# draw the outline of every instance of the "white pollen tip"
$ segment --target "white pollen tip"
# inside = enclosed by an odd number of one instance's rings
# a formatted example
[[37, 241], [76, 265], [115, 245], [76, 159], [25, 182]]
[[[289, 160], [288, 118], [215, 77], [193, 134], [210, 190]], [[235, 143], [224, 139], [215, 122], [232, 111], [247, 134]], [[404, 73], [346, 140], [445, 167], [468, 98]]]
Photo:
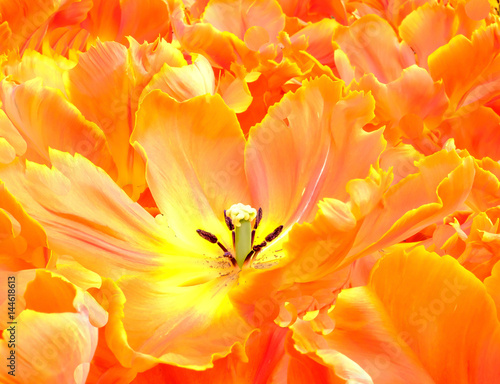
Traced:
[[226, 212], [226, 215], [230, 218], [232, 222], [235, 227], [240, 227], [241, 225], [240, 220], [252, 221], [256, 217], [257, 213], [256, 209], [252, 208], [250, 205], [245, 205], [241, 203], [232, 205]]

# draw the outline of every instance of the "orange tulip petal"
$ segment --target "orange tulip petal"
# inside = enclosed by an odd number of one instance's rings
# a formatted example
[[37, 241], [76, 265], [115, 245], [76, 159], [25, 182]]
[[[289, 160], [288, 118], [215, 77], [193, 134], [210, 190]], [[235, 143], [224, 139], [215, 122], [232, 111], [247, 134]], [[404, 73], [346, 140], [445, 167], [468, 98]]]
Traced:
[[3, 270], [9, 270], [14, 271], [36, 267], [41, 268], [45, 267], [49, 261], [50, 251], [47, 246], [47, 239], [45, 233], [39, 224], [28, 215], [21, 206], [5, 188], [4, 184], [0, 180], [0, 262]]
[[180, 67], [171, 67], [166, 63], [158, 73], [154, 75], [152, 79], [143, 91], [143, 96], [155, 89], [158, 89], [169, 95], [177, 101], [181, 102], [197, 96], [215, 93], [215, 79], [213, 70], [208, 60], [201, 55], [199, 55], [193, 64]]
[[12, 59], [3, 66], [3, 72], [10, 77], [8, 79], [19, 83], [23, 83], [36, 78], [42, 78], [44, 86], [58, 89], [65, 94], [65, 89], [63, 77], [66, 70], [72, 68], [76, 63], [63, 57], [49, 57], [32, 50], [26, 50], [20, 58]]
[[[286, 383], [286, 362], [284, 358], [284, 352], [283, 343], [287, 330], [271, 323], [258, 332], [252, 333], [245, 346], [245, 350], [239, 353], [234, 351], [226, 357], [215, 361], [213, 368], [201, 372], [167, 365], [160, 365], [146, 372], [139, 374], [133, 384], [144, 384], [156, 382], [166, 382], [173, 384], [224, 383], [255, 384]], [[247, 357], [246, 362], [242, 357]]]
[[4, 143], [3, 146], [8, 149], [11, 153], [11, 158], [6, 158], [3, 164], [9, 163], [17, 156], [21, 156], [25, 154], [27, 149], [27, 144], [19, 132], [12, 123], [3, 110], [0, 110], [0, 137]]
[[[246, 111], [253, 101], [253, 98], [246, 81], [242, 78], [233, 76], [232, 74], [226, 71], [223, 77], [219, 80], [218, 87], [218, 92], [223, 98], [225, 103], [238, 114]], [[240, 123], [241, 125], [241, 118], [239, 118]]]
[[[419, 173], [410, 175], [397, 184], [388, 189], [383, 198], [384, 204], [376, 206], [364, 220], [357, 236], [357, 240], [350, 254], [367, 254], [403, 240], [427, 226], [436, 222], [460, 208], [470, 192], [474, 177], [474, 165], [471, 157], [462, 159], [454, 152], [444, 150], [421, 160], [417, 165]], [[374, 244], [365, 248], [369, 243]]]
[[73, 156], [50, 149], [50, 158], [53, 168], [49, 169], [45, 166], [29, 162], [25, 166], [18, 161], [0, 170], [0, 177], [11, 192], [31, 216], [42, 224], [47, 234], [51, 249], [58, 253], [71, 255], [85, 267], [104, 276], [119, 276], [128, 270], [132, 271], [152, 269], [160, 265], [162, 254], [166, 253], [169, 246], [167, 239], [172, 235], [141, 207], [135, 203], [100, 169], [81, 156]]
[[[307, 83], [293, 94], [288, 94], [277, 104], [271, 108], [263, 121], [251, 130], [245, 155], [248, 179], [255, 204], [262, 207], [269, 224], [263, 221], [266, 230], [272, 231], [271, 226], [281, 224], [285, 226], [313, 218], [317, 202], [325, 196], [334, 196], [342, 200], [346, 195], [345, 184], [351, 179], [366, 176], [371, 164], [375, 163], [385, 144], [380, 131], [368, 133], [361, 128], [372, 119], [374, 105], [372, 97], [350, 92], [346, 97], [341, 97], [342, 87], [341, 82], [333, 82], [325, 76]], [[364, 153], [362, 159], [356, 154]]]
[[219, 236], [223, 234], [227, 237], [228, 230], [223, 224], [224, 210], [237, 203], [250, 204], [243, 165], [243, 154], [245, 141], [235, 115], [224, 103], [219, 95], [211, 96], [198, 96], [181, 104], [160, 91], [153, 91], [146, 96], [140, 107], [137, 126], [130, 141], [136, 141], [135, 148], [140, 148], [147, 163], [147, 181], [158, 207], [179, 238], [191, 244], [206, 248], [206, 242], [196, 234], [196, 229], [203, 229]]
[[485, 23], [472, 20], [464, 13], [463, 4], [459, 3], [455, 9], [447, 5], [426, 3], [408, 15], [401, 23], [399, 29], [399, 33], [402, 39], [412, 47], [416, 54], [418, 59], [418, 64], [423, 68], [428, 68], [427, 60], [429, 55], [442, 46], [448, 43], [452, 37], [459, 33], [469, 37], [474, 30], [482, 26]]
[[[305, 350], [315, 352], [319, 356], [332, 351], [341, 352], [361, 365], [376, 383], [431, 383], [438, 382], [471, 383], [494, 382], [498, 376], [497, 367], [500, 356], [500, 327], [493, 302], [479, 280], [459, 266], [457, 261], [447, 256], [442, 258], [419, 248], [408, 254], [397, 252], [385, 256], [375, 268], [369, 286], [344, 290], [339, 296], [336, 306], [331, 315], [336, 321], [336, 329], [323, 339], [312, 333], [306, 323], [302, 322], [294, 326], [294, 338]], [[467, 324], [467, 332], [463, 331]]]
[[2, 19], [7, 23], [4, 28], [8, 27], [9, 40], [5, 48], [12, 49], [18, 49], [22, 53], [27, 47], [38, 48], [49, 22], [61, 5], [61, 1], [51, 0], [43, 0], [35, 2], [23, 0], [17, 0], [0, 4], [0, 12]]
[[491, 296], [495, 303], [497, 312], [497, 316], [500, 322], [500, 260], [494, 266], [491, 273], [491, 276], [487, 278], [483, 281], [489, 295]]
[[102, 44], [98, 42], [96, 46], [81, 55], [77, 66], [68, 72], [66, 86], [70, 101], [76, 106], [87, 119], [97, 124], [106, 136], [110, 151], [118, 169], [117, 183], [121, 186], [127, 186], [129, 194], [136, 198], [145, 187], [144, 174], [144, 165], [140, 157], [129, 144], [129, 136], [134, 127], [135, 113], [142, 87], [135, 87], [128, 63], [128, 53], [126, 47], [114, 42]]
[[336, 29], [332, 39], [345, 53], [349, 59], [350, 63], [356, 68], [356, 73], [360, 76], [365, 73], [373, 73], [380, 82], [385, 83], [395, 80], [401, 75], [403, 69], [415, 63], [414, 55], [410, 48], [404, 44], [400, 44], [396, 35], [389, 23], [385, 20], [375, 15], [369, 15], [361, 18], [353, 23], [348, 27], [341, 26]]
[[[293, 292], [293, 288], [307, 291], [317, 302], [312, 308], [308, 303], [296, 302], [298, 312], [303, 311], [317, 310], [333, 303], [337, 292], [349, 281], [345, 269], [356, 259], [404, 240], [429, 225], [441, 220], [461, 207], [467, 197], [473, 183], [474, 167], [471, 157], [463, 160], [456, 153], [443, 151], [423, 159], [418, 165], [419, 173], [410, 175], [391, 187], [392, 176], [390, 172], [372, 170], [366, 180], [353, 180], [346, 186], [351, 198], [349, 204], [328, 197], [319, 204], [320, 209], [312, 222], [294, 226], [290, 232], [288, 241], [284, 246], [288, 256], [284, 261], [286, 268], [285, 281], [293, 286], [284, 292]], [[323, 290], [328, 290], [330, 295], [323, 295]]]
[[332, 37], [338, 25], [339, 25], [337, 21], [329, 19], [324, 19], [316, 23], [311, 24], [302, 29], [298, 32], [290, 37], [292, 45], [298, 40], [302, 40], [303, 39], [307, 41], [307, 46], [306, 51], [318, 60], [321, 64], [333, 67], [335, 66], [334, 57], [334, 53], [332, 41]]
[[490, 208], [500, 205], [500, 163], [491, 159], [486, 157], [481, 160], [475, 160], [475, 177], [473, 187], [467, 201], [467, 205], [471, 207], [474, 211], [479, 212], [485, 211]]
[[[170, 32], [170, 20], [168, 6], [167, 2], [160, 0], [148, 0], [139, 2], [132, 0], [123, 0], [119, 2], [121, 9], [121, 22], [119, 31], [120, 36], [113, 40], [125, 43], [124, 38], [131, 36], [140, 43], [153, 41], [160, 36], [167, 36]], [[106, 24], [108, 21], [105, 18]], [[99, 17], [102, 18], [101, 14]]]
[[[14, 328], [15, 351], [16, 353], [15, 376], [8, 375], [6, 368], [0, 372], [0, 380], [11, 383], [39, 382], [62, 383], [85, 383], [90, 365], [97, 343], [97, 327], [102, 327], [107, 320], [107, 315], [88, 294], [76, 289], [71, 284], [48, 271], [39, 270], [36, 274], [32, 271], [16, 274], [16, 280], [18, 301], [26, 301], [26, 306], [16, 308], [15, 325], [8, 324], [0, 340], [0, 357], [6, 361], [12, 349], [8, 344], [11, 335], [10, 330]], [[7, 276], [1, 280], [7, 286]]]
[[186, 18], [181, 0], [175, 0], [171, 8], [171, 18], [173, 22], [174, 33], [183, 47], [187, 51], [202, 54], [214, 64], [228, 70], [230, 69], [232, 63], [245, 64], [248, 70], [255, 68], [259, 62], [259, 57], [258, 53], [248, 48], [244, 42], [235, 35], [227, 31], [221, 32], [212, 25], [208, 23], [199, 23], [189, 24]]
[[276, 41], [278, 35], [283, 29], [285, 24], [285, 20], [280, 7], [275, 0], [268, 1], [266, 0], [211, 0], [205, 9], [203, 16], [203, 22], [210, 24], [220, 31], [232, 33], [243, 41], [248, 28], [248, 26], [255, 27], [260, 27], [267, 31], [270, 41]]
[[67, 102], [61, 92], [48, 87], [44, 87], [40, 79], [32, 79], [20, 85], [4, 80], [1, 85], [0, 96], [3, 103], [3, 109], [8, 117], [17, 128], [29, 145], [26, 155], [28, 159], [44, 163], [49, 163], [49, 156], [48, 151], [49, 147], [74, 154], [79, 153], [85, 156], [102, 168], [113, 174], [115, 170], [115, 166], [109, 152], [103, 132], [94, 124], [85, 120], [81, 113], [71, 104]]
[[443, 115], [448, 107], [448, 100], [443, 85], [435, 82], [426, 70], [415, 65], [412, 65], [402, 71], [401, 77], [387, 84], [381, 84], [371, 74], [363, 76], [358, 82], [350, 85], [351, 90], [362, 90], [366, 92], [372, 92], [376, 102], [375, 113], [377, 117], [377, 126], [386, 125], [384, 136], [389, 142], [395, 145], [407, 138], [415, 141], [422, 137], [423, 133], [412, 135], [405, 127], [406, 118], [413, 122], [420, 120], [433, 127], [442, 121]]
[[[486, 157], [496, 160], [500, 160], [500, 149], [497, 144], [500, 139], [500, 134], [498, 127], [500, 124], [500, 116], [489, 108], [482, 106], [477, 109], [472, 110], [471, 112], [460, 116], [455, 116], [443, 122], [438, 128], [441, 132], [442, 136], [440, 140], [443, 143], [450, 138], [454, 138], [456, 148], [465, 149], [473, 156], [479, 159]], [[481, 127], [480, 131], [477, 127]]]
[[[500, 89], [497, 85], [500, 72], [498, 70], [498, 58], [499, 48], [497, 43], [500, 33], [498, 25], [493, 24], [487, 27], [476, 30], [470, 40], [462, 35], [457, 35], [447, 44], [441, 47], [429, 56], [428, 62], [431, 75], [436, 81], [442, 78], [453, 111], [458, 108], [467, 106], [469, 112], [474, 109], [474, 104], [483, 103], [498, 95]], [[469, 76], [462, 76], [466, 72]]]

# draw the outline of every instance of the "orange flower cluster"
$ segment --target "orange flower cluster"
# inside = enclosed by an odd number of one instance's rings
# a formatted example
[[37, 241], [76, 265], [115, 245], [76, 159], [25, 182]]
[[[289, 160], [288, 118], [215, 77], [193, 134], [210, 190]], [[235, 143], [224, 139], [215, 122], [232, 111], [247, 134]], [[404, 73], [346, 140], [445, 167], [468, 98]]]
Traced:
[[0, 383], [74, 384], [223, 383], [500, 384], [500, 27], [497, 2], [484, 0], [0, 0]]

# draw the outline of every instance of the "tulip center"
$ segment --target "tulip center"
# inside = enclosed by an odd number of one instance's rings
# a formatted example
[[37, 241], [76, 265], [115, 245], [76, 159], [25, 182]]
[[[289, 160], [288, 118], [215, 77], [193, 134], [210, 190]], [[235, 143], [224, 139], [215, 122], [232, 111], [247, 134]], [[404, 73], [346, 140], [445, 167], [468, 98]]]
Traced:
[[[229, 252], [227, 248], [220, 242], [216, 236], [209, 232], [199, 229], [197, 231], [200, 236], [206, 240], [219, 246], [224, 252], [224, 256], [229, 257], [232, 261], [234, 266], [236, 264], [242, 269], [244, 264], [257, 254], [270, 242], [277, 238], [282, 231], [283, 225], [278, 226], [274, 231], [266, 236], [264, 241], [254, 246], [255, 234], [262, 218], [262, 207], [257, 210], [248, 205], [239, 203], [233, 205], [228, 209], [224, 211], [225, 222], [228, 228], [232, 232], [233, 248], [233, 253]], [[251, 223], [255, 220], [253, 227]]]

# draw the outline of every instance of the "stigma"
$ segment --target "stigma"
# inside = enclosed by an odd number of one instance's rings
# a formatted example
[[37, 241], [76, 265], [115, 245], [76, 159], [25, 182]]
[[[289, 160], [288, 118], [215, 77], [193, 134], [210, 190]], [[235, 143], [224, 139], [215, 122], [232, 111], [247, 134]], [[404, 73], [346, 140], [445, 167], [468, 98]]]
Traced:
[[230, 219], [234, 227], [241, 227], [241, 221], [246, 221], [250, 222], [256, 218], [257, 214], [257, 210], [249, 205], [245, 205], [241, 203], [239, 203], [231, 206], [225, 213], [226, 217]]

